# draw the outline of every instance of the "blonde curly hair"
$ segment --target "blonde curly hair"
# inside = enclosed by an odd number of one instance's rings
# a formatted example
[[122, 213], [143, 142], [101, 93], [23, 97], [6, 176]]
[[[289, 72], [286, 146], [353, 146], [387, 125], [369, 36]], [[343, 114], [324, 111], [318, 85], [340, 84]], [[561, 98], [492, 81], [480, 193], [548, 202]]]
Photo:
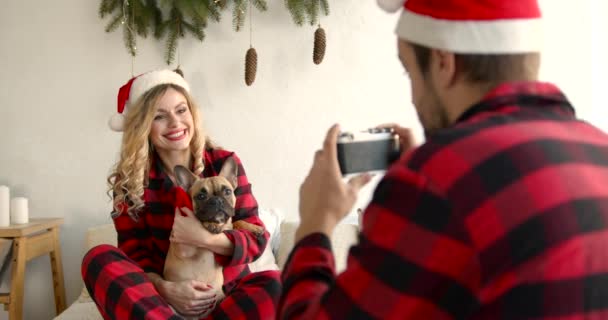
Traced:
[[145, 206], [143, 197], [145, 189], [148, 185], [148, 177], [154, 153], [155, 152], [149, 138], [152, 123], [156, 113], [159, 99], [171, 88], [176, 90], [185, 97], [193, 118], [193, 135], [190, 144], [190, 151], [192, 156], [193, 172], [198, 175], [204, 170], [203, 153], [205, 146], [212, 147], [207, 139], [202, 128], [199, 109], [188, 92], [179, 86], [171, 84], [161, 84], [150, 89], [131, 106], [125, 116], [125, 123], [119, 159], [107, 179], [109, 187], [108, 193], [113, 199], [113, 216], [126, 212], [134, 219], [138, 219], [138, 212]]

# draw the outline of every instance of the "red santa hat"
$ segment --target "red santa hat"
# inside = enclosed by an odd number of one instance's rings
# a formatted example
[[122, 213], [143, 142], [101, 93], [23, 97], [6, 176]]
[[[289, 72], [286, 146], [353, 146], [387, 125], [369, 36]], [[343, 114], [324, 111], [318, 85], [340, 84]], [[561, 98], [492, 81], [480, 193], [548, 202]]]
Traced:
[[462, 0], [444, 0], [440, 1], [422, 0], [377, 0], [380, 7], [386, 11], [393, 12], [403, 8], [396, 30], [399, 37], [412, 43], [432, 48], [445, 50], [456, 53], [483, 54], [511, 54], [533, 52], [539, 52], [542, 45], [542, 38], [541, 13], [537, 0], [480, 0], [476, 1]]
[[173, 84], [178, 86], [189, 92], [189, 85], [181, 75], [171, 70], [162, 69], [148, 72], [135, 77], [131, 79], [119, 89], [118, 96], [117, 114], [114, 114], [109, 121], [109, 127], [114, 131], [120, 132], [124, 131], [124, 116], [131, 106], [142, 96], [149, 90], [156, 86], [163, 84]]

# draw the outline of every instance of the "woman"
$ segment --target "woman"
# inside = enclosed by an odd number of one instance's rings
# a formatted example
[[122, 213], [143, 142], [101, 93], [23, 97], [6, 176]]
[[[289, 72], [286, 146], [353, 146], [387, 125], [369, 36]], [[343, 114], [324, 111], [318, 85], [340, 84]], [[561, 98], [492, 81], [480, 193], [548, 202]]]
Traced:
[[[257, 214], [257, 204], [240, 161], [234, 153], [215, 148], [202, 131], [198, 109], [190, 96], [188, 83], [178, 74], [168, 69], [149, 72], [132, 79], [120, 89], [118, 97], [118, 114], [111, 119], [110, 126], [114, 131], [124, 131], [119, 161], [108, 179], [113, 196], [114, 209], [112, 216], [118, 235], [118, 248], [105, 244], [91, 249], [83, 258], [82, 275], [86, 286], [105, 319], [181, 319], [173, 310], [184, 316], [196, 316], [215, 308], [208, 318], [225, 319], [274, 319], [280, 290], [279, 275], [277, 271], [250, 273], [247, 265], [261, 255], [268, 241], [268, 233], [258, 237], [246, 230], [231, 230], [215, 235], [204, 229], [188, 208], [175, 208], [175, 195], [178, 188], [173, 170], [176, 165], [183, 165], [202, 177], [216, 176], [225, 159], [232, 156], [238, 164], [238, 186], [235, 192], [236, 200], [234, 221], [241, 220], [263, 226]], [[168, 282], [161, 277], [170, 241], [204, 247], [214, 252], [217, 260], [224, 266], [224, 288], [214, 288], [198, 281]], [[224, 290], [226, 297], [223, 301], [216, 301], [216, 290]]]

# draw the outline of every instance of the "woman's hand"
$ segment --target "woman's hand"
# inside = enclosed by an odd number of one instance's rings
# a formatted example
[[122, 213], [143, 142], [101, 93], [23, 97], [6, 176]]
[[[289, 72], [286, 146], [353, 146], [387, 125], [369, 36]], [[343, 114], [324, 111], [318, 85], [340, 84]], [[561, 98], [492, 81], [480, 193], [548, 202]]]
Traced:
[[189, 281], [175, 282], [171, 282], [165, 281], [157, 288], [162, 297], [179, 313], [184, 316], [198, 316], [211, 310], [215, 307], [217, 300], [216, 290], [210, 286], [202, 282], [194, 280], [187, 280]]
[[203, 227], [199, 220], [195, 217], [193, 211], [185, 207], [175, 209], [175, 216], [170, 239], [171, 242], [191, 245], [199, 247], [207, 247], [210, 240], [213, 235]]
[[[170, 239], [171, 242], [186, 244], [208, 249], [218, 254], [226, 256], [231, 256], [234, 252], [234, 245], [224, 233], [213, 234], [203, 227], [199, 220], [195, 217], [193, 211], [185, 207], [180, 208], [176, 208], [174, 222]], [[184, 217], [181, 213], [185, 213]]]

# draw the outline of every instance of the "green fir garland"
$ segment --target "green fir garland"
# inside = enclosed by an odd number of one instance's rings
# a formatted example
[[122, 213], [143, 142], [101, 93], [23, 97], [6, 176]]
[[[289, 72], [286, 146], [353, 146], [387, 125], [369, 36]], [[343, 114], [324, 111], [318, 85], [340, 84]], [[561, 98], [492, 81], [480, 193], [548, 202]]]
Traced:
[[[105, 28], [105, 32], [113, 32], [122, 26], [124, 43], [129, 55], [136, 56], [137, 52], [136, 45], [137, 37], [147, 38], [150, 33], [158, 40], [165, 38], [165, 60], [168, 65], [174, 61], [179, 39], [190, 35], [202, 42], [205, 38], [205, 29], [210, 21], [219, 23], [223, 11], [231, 9], [232, 15], [233, 29], [238, 32], [242, 30], [245, 22], [249, 3], [260, 12], [267, 11], [267, 0], [101, 0], [99, 8], [99, 15], [101, 19], [110, 18]], [[329, 9], [328, 0], [285, 0], [286, 7], [290, 12], [294, 22], [300, 26], [307, 22], [313, 25], [318, 22], [320, 14], [329, 15]]]
[[328, 0], [285, 0], [286, 7], [290, 12], [294, 22], [299, 26], [302, 26], [305, 22], [309, 22], [311, 26], [318, 23], [320, 18], [320, 14], [329, 15], [329, 5]]

